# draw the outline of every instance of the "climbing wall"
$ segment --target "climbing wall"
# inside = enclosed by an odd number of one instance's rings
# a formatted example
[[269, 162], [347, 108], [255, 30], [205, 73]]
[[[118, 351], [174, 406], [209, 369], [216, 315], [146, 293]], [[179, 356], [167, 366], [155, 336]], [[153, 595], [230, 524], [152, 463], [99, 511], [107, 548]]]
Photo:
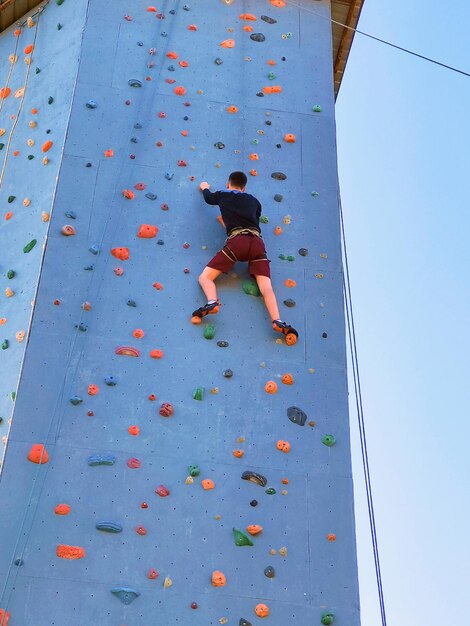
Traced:
[[72, 90], [76, 80], [86, 2], [78, 1], [68, 6], [49, 5], [45, 14], [40, 7], [26, 16], [23, 21], [3, 33], [0, 38], [0, 329], [0, 366], [2, 374], [0, 378], [0, 470], [15, 398], [20, 369], [28, 336], [29, 325], [47, 232], [70, 108]]
[[[56, 113], [40, 126], [62, 135], [70, 109], [65, 145], [52, 147], [56, 169], [42, 167], [40, 148], [47, 135], [36, 139], [35, 161], [23, 160], [20, 173], [7, 168], [1, 194], [14, 195], [23, 228], [15, 226], [16, 215], [1, 226], [0, 239], [9, 256], [1, 259], [2, 281], [6, 270], [25, 267], [22, 246], [37, 238], [25, 301], [31, 299], [46, 230], [40, 212], [50, 208], [55, 173], [60, 165], [38, 289], [0, 485], [0, 622], [11, 626], [158, 625], [258, 624], [359, 626], [359, 616], [348, 417], [336, 157], [329, 1], [298, 0], [293, 6], [280, 0], [164, 2], [155, 7], [140, 0], [55, 1], [40, 16], [50, 33], [44, 43], [51, 60], [50, 83], [38, 82], [27, 108], [39, 101], [38, 109], [45, 117], [52, 84], [71, 84], [52, 95]], [[242, 264], [218, 281], [221, 312], [194, 326], [190, 312], [205, 302], [196, 277], [225, 239], [216, 208], [205, 204], [197, 185], [207, 179], [214, 189], [224, 188], [228, 173], [238, 168], [248, 172], [248, 188], [263, 204], [262, 227], [282, 316], [299, 330], [299, 341], [290, 347], [272, 329], [265, 308]], [[72, 92], [74, 65], [57, 61], [72, 41], [80, 42], [78, 81]], [[48, 198], [25, 209], [20, 204], [34, 182]], [[0, 41], [5, 55], [16, 43], [10, 32]], [[10, 329], [21, 327], [12, 308]], [[8, 229], [16, 227], [14, 247]], [[22, 306], [25, 329], [29, 308]]]

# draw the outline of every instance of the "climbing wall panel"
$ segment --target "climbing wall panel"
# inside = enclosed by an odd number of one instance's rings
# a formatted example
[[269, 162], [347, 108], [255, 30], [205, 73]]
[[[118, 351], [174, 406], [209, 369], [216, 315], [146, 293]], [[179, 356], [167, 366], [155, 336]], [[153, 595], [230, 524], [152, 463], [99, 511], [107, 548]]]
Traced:
[[[347, 396], [332, 72], [329, 2], [302, 0], [295, 6], [261, 0], [188, 4], [169, 0], [154, 8], [143, 2], [89, 0], [76, 88], [69, 100], [70, 115], [30, 333], [0, 487], [0, 606], [11, 614], [10, 625], [93, 624], [229, 624], [245, 626], [264, 620], [274, 626], [317, 624], [359, 625]], [[222, 310], [199, 325], [190, 324], [191, 312], [204, 302], [196, 277], [224, 241], [216, 207], [205, 205], [197, 184], [207, 179], [214, 189], [223, 188], [230, 170], [249, 171], [249, 189], [263, 204], [262, 227], [282, 316], [300, 331], [297, 345], [289, 346], [273, 331], [261, 298], [245, 293], [249, 277], [243, 264], [218, 281]], [[150, 238], [138, 237], [143, 225], [157, 226]], [[72, 6], [67, 0], [53, 11]]]
[[3, 444], [0, 450], [0, 472], [25, 347], [27, 343], [31, 313], [48, 229], [50, 216], [70, 109], [72, 89], [76, 80], [81, 47], [81, 37], [85, 18], [86, 2], [78, 1], [64, 6], [48, 5], [47, 10], [37, 9], [2, 34], [0, 38], [0, 329], [1, 350], [0, 355], [0, 436]]

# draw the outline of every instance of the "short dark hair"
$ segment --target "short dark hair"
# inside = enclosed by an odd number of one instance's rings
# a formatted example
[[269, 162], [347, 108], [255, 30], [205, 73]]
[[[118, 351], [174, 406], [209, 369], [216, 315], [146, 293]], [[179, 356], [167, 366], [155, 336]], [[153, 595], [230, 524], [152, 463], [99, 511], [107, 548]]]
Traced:
[[234, 171], [236, 172], [232, 172], [229, 176], [228, 182], [233, 186], [241, 189], [245, 187], [247, 183], [247, 177], [244, 172], [238, 171]]

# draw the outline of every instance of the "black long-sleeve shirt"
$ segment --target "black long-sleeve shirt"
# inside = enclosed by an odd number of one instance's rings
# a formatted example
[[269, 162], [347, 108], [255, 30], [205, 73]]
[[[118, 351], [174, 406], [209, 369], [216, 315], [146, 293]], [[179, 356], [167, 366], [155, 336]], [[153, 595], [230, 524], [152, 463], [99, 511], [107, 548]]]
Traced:
[[204, 200], [211, 205], [218, 205], [227, 231], [227, 235], [230, 235], [231, 231], [236, 228], [255, 228], [260, 232], [259, 222], [261, 214], [261, 203], [253, 196], [244, 192], [232, 191], [219, 191], [211, 192], [207, 189], [203, 189]]

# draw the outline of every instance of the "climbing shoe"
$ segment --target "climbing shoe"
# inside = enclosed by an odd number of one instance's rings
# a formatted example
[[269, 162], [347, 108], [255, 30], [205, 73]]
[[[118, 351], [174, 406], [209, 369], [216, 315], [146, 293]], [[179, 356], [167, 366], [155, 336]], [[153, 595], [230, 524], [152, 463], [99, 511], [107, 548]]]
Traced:
[[203, 306], [199, 308], [192, 313], [192, 316], [201, 318], [209, 314], [215, 314], [219, 312], [220, 303], [218, 300], [210, 303], [207, 303]]
[[273, 328], [276, 332], [280, 332], [284, 334], [286, 343], [288, 345], [294, 345], [297, 341], [298, 336], [298, 332], [291, 326], [285, 322], [279, 320], [275, 320], [272, 322]]

